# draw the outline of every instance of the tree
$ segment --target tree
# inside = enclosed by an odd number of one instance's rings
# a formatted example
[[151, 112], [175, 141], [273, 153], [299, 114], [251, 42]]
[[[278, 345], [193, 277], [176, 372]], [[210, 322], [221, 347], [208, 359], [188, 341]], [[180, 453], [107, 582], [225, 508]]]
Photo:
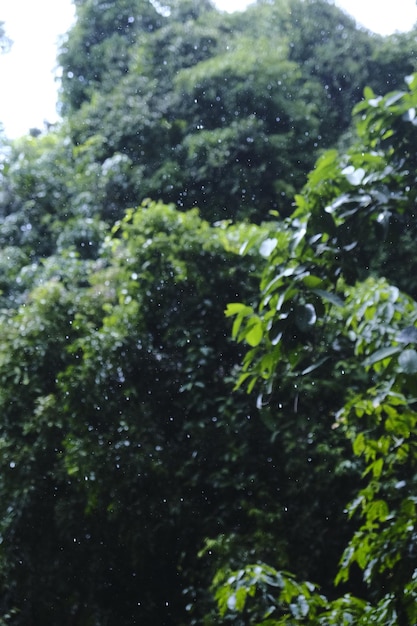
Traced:
[[[413, 276], [415, 173], [415, 79], [409, 79], [410, 90], [380, 98], [368, 88], [356, 111], [357, 131], [350, 131], [347, 111], [372, 72], [377, 84], [392, 72], [383, 54], [384, 41], [358, 29], [337, 8], [321, 1], [262, 2], [242, 14], [223, 16], [208, 2], [104, 2], [76, 0], [78, 20], [62, 47], [64, 123], [55, 131], [12, 142], [1, 158], [0, 351], [0, 536], [0, 604], [4, 618], [16, 625], [54, 623], [110, 626], [124, 622], [186, 624], [218, 623], [209, 589], [212, 578], [223, 622], [282, 622], [326, 624], [414, 623], [413, 493], [414, 455], [415, 282]], [[390, 39], [395, 69], [408, 57], [412, 40]], [[344, 134], [343, 145], [356, 141], [348, 150], [326, 152], [307, 176], [315, 157]], [[250, 396], [231, 390], [243, 359], [240, 387], [250, 387]], [[334, 590], [336, 572], [343, 591]], [[353, 516], [346, 520], [346, 499]]]
[[[127, 157], [123, 190], [117, 192], [117, 204], [124, 209], [149, 197], [157, 197], [185, 209], [198, 205], [208, 220], [248, 218], [258, 222], [266, 219], [271, 209], [285, 216], [292, 212], [292, 198], [301, 188], [320, 150], [334, 144], [349, 127], [351, 107], [371, 77], [371, 58], [379, 43], [370, 34], [357, 28], [352, 20], [335, 7], [322, 0], [260, 3], [241, 15], [220, 15], [209, 2], [197, 4], [182, 0], [168, 5], [165, 12], [134, 6], [146, 17], [149, 10], [156, 20], [148, 29], [137, 19], [129, 26], [129, 17], [135, 15], [133, 6], [108, 5], [94, 18], [100, 6], [93, 3], [83, 3], [79, 10], [79, 19], [69, 35], [60, 57], [63, 66], [62, 103], [68, 107], [71, 138], [77, 149], [85, 150], [98, 167], [109, 159]], [[372, 70], [381, 81], [387, 68], [376, 70], [377, 60], [372, 62]], [[114, 201], [105, 194], [103, 200], [108, 206]], [[119, 63], [114, 45], [123, 57]], [[398, 55], [408, 56], [402, 48]], [[112, 212], [111, 219], [121, 217]]]
[[411, 74], [417, 70], [416, 63], [414, 56], [411, 52], [414, 47], [416, 35], [416, 27], [405, 33], [395, 33], [387, 37], [381, 38], [378, 45], [372, 53], [373, 67], [370, 78], [369, 83], [376, 93], [384, 93], [388, 91], [399, 90], [403, 90], [403, 76]]
[[63, 70], [62, 79], [64, 111], [76, 110], [92, 96], [94, 88], [99, 86], [101, 91], [111, 91], [115, 82], [129, 70], [130, 49], [144, 33], [151, 32], [161, 26], [163, 17], [149, 0], [121, 0], [108, 2], [103, 0], [84, 0], [76, 3], [77, 25], [69, 33], [60, 53], [59, 62]]
[[[97, 260], [81, 259], [71, 249], [42, 263], [22, 306], [3, 311], [0, 368], [2, 414], [1, 435], [1, 605], [3, 613], [18, 608], [13, 624], [53, 622], [87, 624], [94, 620], [107, 625], [136, 620], [169, 624], [190, 623], [190, 609], [207, 589], [214, 570], [210, 556], [203, 572], [197, 565], [197, 553], [215, 528], [219, 534], [228, 529], [230, 546], [240, 546], [234, 557], [239, 564], [253, 549], [262, 554], [276, 550], [272, 526], [281, 513], [271, 494], [277, 487], [268, 458], [276, 447], [265, 430], [251, 415], [254, 408], [242, 394], [240, 399], [231, 397], [231, 373], [240, 358], [240, 349], [228, 339], [230, 329], [222, 313], [228, 298], [249, 295], [259, 256], [254, 252], [243, 263], [237, 253], [246, 237], [263, 238], [264, 231], [250, 226], [212, 228], [194, 212], [181, 214], [172, 207], [152, 203], [128, 214], [113, 230]], [[255, 517], [263, 530], [254, 546], [251, 531]]]
[[14, 142], [4, 154], [0, 176], [2, 187], [2, 194], [0, 212], [2, 219], [0, 238], [2, 245], [17, 247], [33, 259], [50, 254], [54, 251], [53, 236], [53, 223], [60, 222], [71, 216], [70, 200], [71, 194], [71, 149], [58, 132], [38, 137], [24, 137]]
[[[260, 309], [237, 303], [229, 305], [228, 314], [235, 316], [234, 335], [240, 341], [246, 340], [253, 349], [245, 357], [240, 382], [253, 388], [257, 381], [266, 381], [268, 394], [278, 392], [284, 378], [297, 381], [295, 395], [313, 385], [326, 391], [328, 382], [339, 392], [326, 398], [326, 410], [353, 445], [353, 456], [364, 463], [362, 486], [348, 507], [350, 517], [358, 515], [360, 524], [344, 551], [336, 581], [348, 583], [355, 565], [362, 573], [367, 602], [348, 595], [329, 602], [309, 584], [294, 585], [293, 580], [263, 566], [244, 568], [231, 577], [221, 572], [215, 582], [221, 614], [232, 620], [255, 610], [255, 623], [270, 624], [296, 623], [327, 624], [354, 623], [364, 625], [379, 623], [408, 626], [416, 621], [414, 498], [412, 489], [417, 459], [413, 438], [417, 417], [415, 409], [417, 354], [415, 349], [417, 312], [414, 283], [408, 279], [413, 273], [414, 256], [408, 240], [414, 230], [414, 181], [417, 171], [412, 146], [415, 140], [414, 108], [417, 101], [417, 75], [407, 77], [408, 90], [378, 97], [368, 88], [364, 100], [356, 109], [359, 143], [346, 154], [328, 153], [320, 159], [302, 195], [297, 198], [298, 209], [284, 231], [266, 240], [271, 259], [262, 279]], [[265, 595], [262, 605], [251, 603], [258, 589]], [[287, 239], [287, 258], [278, 244]], [[340, 373], [345, 377], [345, 391], [339, 388]], [[271, 589], [276, 586], [279, 590], [271, 602]]]

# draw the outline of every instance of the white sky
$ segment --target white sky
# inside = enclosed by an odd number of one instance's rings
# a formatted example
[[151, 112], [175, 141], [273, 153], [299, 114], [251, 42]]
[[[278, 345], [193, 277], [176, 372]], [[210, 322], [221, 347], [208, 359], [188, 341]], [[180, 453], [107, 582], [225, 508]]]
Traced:
[[[54, 79], [56, 72], [56, 45], [59, 34], [65, 33], [73, 21], [74, 10], [70, 0], [0, 0], [0, 20], [5, 22], [7, 34], [14, 42], [11, 52], [0, 56], [0, 121], [3, 125], [8, 136], [13, 138], [27, 133], [28, 129], [32, 127], [43, 128], [44, 119], [50, 122], [56, 121], [56, 91], [57, 85]], [[395, 0], [395, 2], [380, 0], [335, 0], [337, 4], [353, 15], [357, 21], [375, 32], [386, 34], [399, 30], [404, 31], [410, 29], [417, 20], [417, 11], [416, 0]], [[223, 10], [243, 10], [251, 0], [215, 0], [216, 5]]]

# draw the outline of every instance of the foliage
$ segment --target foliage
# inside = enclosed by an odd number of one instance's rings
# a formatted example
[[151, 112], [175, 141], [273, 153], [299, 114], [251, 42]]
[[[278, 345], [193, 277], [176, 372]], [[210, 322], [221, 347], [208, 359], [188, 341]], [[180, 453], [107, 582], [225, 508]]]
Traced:
[[[122, 188], [111, 180], [98, 200], [101, 216], [110, 221], [121, 216], [120, 210], [140, 202], [147, 197], [157, 197], [185, 209], [198, 205], [207, 220], [250, 218], [258, 222], [268, 217], [269, 210], [277, 210], [284, 216], [290, 214], [293, 195], [301, 189], [320, 149], [333, 144], [349, 127], [351, 109], [367, 83], [381, 89], [389, 72], [377, 38], [360, 29], [337, 8], [322, 0], [260, 3], [239, 15], [220, 15], [210, 3], [181, 2], [167, 3], [167, 11], [157, 10], [148, 0], [107, 3], [96, 17], [100, 4], [86, 1], [78, 5], [78, 19], [63, 45], [60, 60], [63, 66], [62, 95], [63, 110], [69, 113], [71, 138], [77, 151], [87, 156], [98, 172], [105, 161], [126, 157]], [[394, 45], [398, 59], [408, 59], [408, 47], [399, 39]]]
[[0, 197], [0, 212], [6, 216], [4, 244], [30, 247], [30, 256], [42, 257], [55, 252], [57, 222], [95, 218], [111, 224], [129, 207], [138, 205], [147, 197], [160, 198], [185, 210], [197, 205], [207, 221], [250, 219], [257, 222], [270, 218], [271, 209], [284, 217], [292, 213], [294, 192], [299, 192], [321, 149], [334, 145], [350, 125], [350, 111], [366, 83], [381, 91], [392, 78], [393, 68], [414, 69], [410, 57], [412, 35], [390, 39], [390, 66], [385, 41], [358, 28], [343, 12], [323, 0], [259, 2], [245, 12], [228, 15], [219, 14], [210, 2], [198, 3], [180, 0], [162, 5], [145, 0], [121, 0], [106, 3], [90, 0], [77, 3], [77, 21], [62, 43], [59, 60], [62, 66], [61, 102], [65, 120], [61, 128], [45, 136], [18, 141], [7, 157], [7, 173], [3, 180], [6, 193]]
[[[294, 388], [305, 388], [307, 380], [320, 391], [327, 388], [324, 378], [340, 393], [326, 397], [326, 408], [333, 416], [335, 424], [352, 442], [354, 456], [364, 460], [363, 485], [347, 509], [351, 517], [359, 516], [361, 523], [348, 543], [341, 560], [336, 582], [349, 584], [352, 567], [358, 565], [367, 588], [368, 603], [363, 603], [354, 624], [377, 623], [407, 625], [415, 624], [415, 500], [412, 487], [416, 472], [417, 459], [414, 437], [417, 420], [415, 374], [417, 370], [415, 288], [411, 278], [414, 260], [410, 242], [414, 234], [414, 195], [416, 167], [412, 146], [415, 139], [414, 109], [417, 99], [417, 76], [409, 76], [407, 80], [408, 90], [377, 98], [369, 88], [365, 93], [365, 101], [356, 107], [358, 142], [345, 156], [333, 151], [323, 156], [310, 176], [303, 194], [297, 198], [297, 209], [292, 220], [274, 237], [272, 232], [263, 247], [271, 259], [261, 281], [259, 308], [239, 303], [229, 304], [227, 314], [234, 317], [233, 334], [238, 341], [246, 341], [251, 347], [245, 358], [238, 385], [249, 385], [249, 390], [261, 382], [269, 395], [277, 393], [286, 377], [298, 381]], [[338, 609], [346, 600], [339, 599], [321, 607], [325, 611], [313, 619], [314, 624], [351, 623], [353, 616], [342, 623]], [[224, 602], [232, 596], [232, 590], [223, 584], [218, 591], [219, 610], [224, 612]], [[304, 616], [294, 616], [290, 606], [283, 618], [291, 623], [304, 623]], [[342, 362], [347, 384], [344, 390], [339, 386], [337, 370]], [[348, 613], [360, 604], [351, 597], [346, 606]], [[260, 600], [256, 611], [267, 605]], [[245, 593], [252, 587], [246, 580]]]
[[68, 33], [66, 40], [62, 45], [59, 62], [62, 67], [62, 84], [65, 95], [64, 104], [64, 111], [78, 109], [84, 101], [91, 97], [94, 87], [99, 85], [101, 91], [111, 91], [115, 82], [129, 70], [129, 50], [143, 34], [159, 28], [163, 19], [152, 3], [147, 0], [87, 0], [76, 3], [77, 26]]
[[[226, 621], [238, 625], [253, 624], [278, 625], [288, 623], [286, 616], [289, 612], [294, 619], [300, 620], [311, 625], [318, 612], [325, 604], [325, 598], [319, 595], [315, 587], [310, 583], [298, 583], [291, 574], [274, 570], [273, 568], [261, 563], [253, 566], [248, 566], [240, 570], [227, 573], [222, 572], [216, 576], [213, 582], [213, 586], [216, 590], [216, 598], [219, 609], [220, 616], [224, 617], [228, 612], [231, 619]], [[259, 613], [259, 605], [267, 608]], [[250, 601], [256, 597], [258, 602]]]
[[[13, 624], [53, 622], [87, 624], [93, 620], [108, 624], [139, 620], [178, 624], [187, 621], [184, 604], [194, 605], [195, 594], [203, 594], [214, 571], [207, 555], [206, 572], [199, 572], [196, 562], [198, 549], [213, 531], [235, 535], [245, 559], [253, 550], [262, 555], [274, 550], [272, 531], [274, 520], [279, 518], [279, 505], [273, 501], [270, 488], [278, 479], [267, 459], [275, 448], [267, 432], [251, 415], [254, 409], [245, 397], [231, 397], [231, 374], [241, 354], [231, 341], [223, 310], [228, 298], [250, 294], [251, 276], [255, 277], [257, 254], [249, 255], [244, 263], [236, 252], [248, 236], [264, 237], [251, 227], [210, 226], [193, 213], [177, 213], [174, 208], [152, 203], [130, 212], [114, 229], [97, 261], [85, 260], [68, 251], [43, 263], [31, 278], [34, 284], [20, 307], [3, 311], [0, 367], [2, 419], [1, 430], [1, 604], [3, 612], [15, 607], [20, 611]], [[252, 533], [254, 515], [263, 529], [254, 547]]]
[[374, 68], [370, 71], [374, 77], [374, 81], [369, 81], [369, 83], [377, 93], [385, 93], [390, 91], [403, 89], [403, 76], [411, 74], [417, 70], [417, 65], [414, 52], [416, 37], [416, 28], [412, 27], [408, 32], [402, 33], [397, 32], [387, 37], [382, 38], [379, 44], [372, 53], [372, 59], [374, 62]]
[[[414, 159], [417, 79], [409, 76], [405, 90], [376, 97], [388, 85], [397, 87], [401, 70], [413, 71], [414, 33], [383, 39], [360, 29], [340, 9], [322, 0], [265, 0], [240, 13], [224, 16], [208, 1], [76, 0], [77, 21], [61, 45], [63, 124], [49, 132], [3, 144], [0, 165], [0, 333], [0, 621], [16, 625], [55, 623], [110, 626], [121, 623], [202, 624], [415, 624], [415, 413], [417, 350], [414, 264], [416, 164]], [[350, 109], [369, 85], [355, 110], [356, 130], [350, 129]], [[321, 153], [338, 142], [348, 148]]]
[[0, 174], [2, 186], [1, 203], [2, 227], [0, 233], [0, 241], [3, 246], [14, 246], [23, 250], [31, 257], [47, 256], [53, 252], [52, 236], [51, 229], [54, 222], [65, 220], [69, 215], [70, 209], [71, 167], [71, 151], [59, 135], [49, 134], [38, 138], [28, 137], [15, 141], [5, 154]]

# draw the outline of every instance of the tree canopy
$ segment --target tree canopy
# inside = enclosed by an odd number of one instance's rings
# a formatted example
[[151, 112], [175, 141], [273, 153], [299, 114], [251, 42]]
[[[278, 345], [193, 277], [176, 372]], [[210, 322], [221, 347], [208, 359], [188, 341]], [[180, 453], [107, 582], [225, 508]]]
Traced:
[[286, 624], [415, 626], [416, 618], [415, 493], [416, 457], [417, 285], [414, 273], [417, 78], [414, 53], [416, 30], [383, 39], [368, 32], [326, 0], [263, 0], [240, 13], [223, 15], [208, 1], [76, 0], [77, 21], [61, 43], [61, 125], [11, 141], [0, 139], [0, 625], [114, 626], [124, 624], [275, 626]]
[[[349, 594], [329, 601], [311, 583], [298, 583], [266, 565], [249, 565], [228, 577], [221, 571], [214, 582], [221, 615], [248, 613], [256, 624], [308, 623], [315, 624], [373, 624], [412, 625], [416, 619], [415, 497], [413, 489], [416, 467], [415, 432], [416, 420], [417, 312], [413, 277], [414, 203], [415, 156], [412, 147], [415, 137], [415, 107], [417, 100], [417, 75], [407, 77], [407, 89], [378, 97], [368, 88], [363, 102], [356, 106], [358, 141], [345, 155], [332, 151], [322, 156], [297, 201], [297, 209], [285, 228], [279, 227], [277, 238], [268, 237], [269, 263], [260, 282], [260, 304], [255, 308], [239, 302], [229, 304], [227, 313], [235, 318], [233, 335], [252, 347], [245, 357], [238, 385], [253, 387], [261, 380], [271, 404], [282, 398], [282, 380], [291, 379], [299, 411], [310, 413], [311, 389], [314, 384], [316, 394], [326, 393], [326, 409], [335, 425], [352, 443], [351, 460], [363, 466], [361, 486], [347, 507], [348, 515], [359, 522], [342, 555], [335, 582], [348, 584], [359, 568], [367, 592], [357, 599]], [[262, 595], [254, 606], [249, 599], [259, 586]], [[287, 387], [285, 401], [291, 402], [291, 393]], [[327, 395], [329, 385], [335, 396]]]

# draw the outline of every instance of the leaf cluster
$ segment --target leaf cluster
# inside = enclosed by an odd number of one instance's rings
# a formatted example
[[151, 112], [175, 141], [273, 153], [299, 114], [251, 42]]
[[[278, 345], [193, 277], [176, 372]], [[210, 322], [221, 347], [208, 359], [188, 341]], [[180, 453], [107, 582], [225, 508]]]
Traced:
[[[416, 390], [415, 375], [417, 370], [415, 289], [412, 281], [414, 258], [408, 243], [408, 234], [414, 232], [414, 184], [416, 168], [411, 147], [415, 133], [414, 112], [417, 85], [415, 75], [405, 79], [409, 89], [379, 97], [367, 88], [364, 101], [356, 107], [358, 142], [346, 155], [331, 151], [322, 157], [299, 198], [293, 220], [278, 230], [286, 234], [287, 244], [284, 253], [276, 244], [272, 230], [264, 246], [270, 258], [260, 283], [260, 304], [254, 307], [238, 303], [229, 304], [226, 313], [235, 318], [233, 330], [236, 340], [249, 344], [238, 383], [251, 389], [260, 384], [263, 394], [274, 395], [281, 391], [284, 380], [297, 380], [293, 394], [314, 385], [320, 395], [331, 386], [332, 391], [326, 395], [327, 410], [334, 416], [334, 426], [352, 442], [353, 456], [363, 462], [362, 485], [347, 508], [350, 518], [361, 520], [342, 556], [335, 582], [353, 586], [357, 567], [368, 590], [366, 603], [349, 596], [323, 603], [311, 624], [360, 623], [414, 624], [415, 618], [415, 500], [412, 487], [416, 474]], [[215, 582], [220, 613], [228, 610], [244, 614], [246, 595], [254, 597], [251, 584], [245, 580], [241, 601], [227, 605], [234, 592], [223, 582]], [[285, 610], [284, 623], [310, 623], [293, 614], [291, 606]], [[254, 603], [255, 611], [266, 610], [265, 598]], [[256, 618], [252, 623], [265, 623]]]

